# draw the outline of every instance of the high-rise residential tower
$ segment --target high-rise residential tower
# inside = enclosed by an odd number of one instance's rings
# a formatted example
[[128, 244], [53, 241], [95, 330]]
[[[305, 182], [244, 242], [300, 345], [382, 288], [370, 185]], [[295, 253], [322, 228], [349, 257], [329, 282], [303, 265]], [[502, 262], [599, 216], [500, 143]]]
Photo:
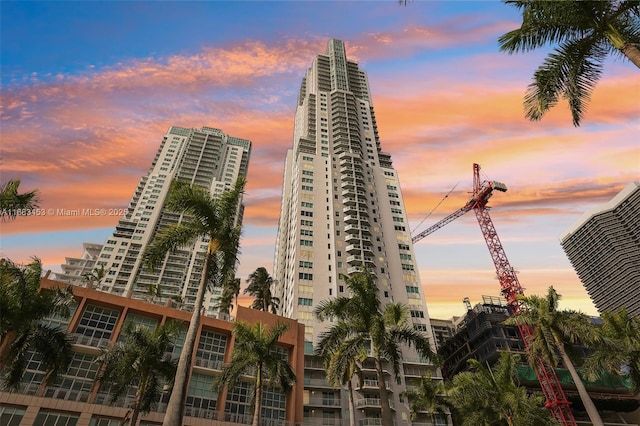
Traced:
[[640, 182], [633, 182], [628, 185], [610, 201], [587, 211], [560, 236], [562, 247], [598, 310], [615, 310], [626, 307], [627, 313], [640, 317]]
[[[83, 286], [83, 275], [102, 265], [108, 274], [96, 285], [98, 290], [164, 304], [170, 297], [180, 301], [182, 309], [189, 309], [194, 304], [208, 241], [199, 238], [194, 244], [167, 255], [162, 263], [152, 272], [142, 264], [142, 254], [159, 230], [182, 219], [181, 215], [163, 209], [166, 196], [173, 180], [180, 179], [202, 186], [215, 195], [233, 186], [238, 177], [246, 177], [251, 147], [251, 141], [230, 136], [215, 128], [190, 129], [172, 126], [165, 135], [148, 173], [142, 177], [123, 216], [119, 221], [113, 234], [97, 252], [95, 245], [85, 246], [85, 252], [81, 259], [68, 258], [62, 267], [63, 273], [57, 275], [58, 280]], [[205, 304], [207, 314], [214, 313], [215, 299], [207, 296]], [[242, 210], [237, 220], [242, 220]]]
[[[433, 339], [412, 243], [397, 170], [393, 168], [390, 154], [382, 151], [367, 76], [357, 63], [347, 59], [343, 41], [329, 40], [326, 53], [316, 56], [301, 84], [295, 117], [293, 148], [287, 152], [284, 176], [283, 195], [274, 263], [274, 276], [283, 315], [297, 319], [305, 324], [306, 355], [311, 354], [313, 345], [328, 325], [313, 318], [313, 310], [321, 301], [338, 296], [348, 296], [343, 277], [366, 268], [374, 275], [382, 302], [402, 302], [408, 305], [414, 327]], [[321, 424], [345, 424], [346, 392], [327, 386], [321, 364], [308, 356], [305, 363], [305, 401], [319, 400], [312, 404], [305, 404], [305, 422]], [[407, 348], [400, 382], [390, 375], [387, 386], [398, 424], [410, 424], [408, 406], [400, 400], [401, 392], [422, 374], [438, 375], [436, 369]], [[364, 362], [364, 378], [356, 399], [357, 412], [355, 416], [359, 424], [375, 425], [380, 416], [379, 392], [372, 363]], [[328, 400], [343, 400], [342, 410], [335, 404], [321, 404]]]

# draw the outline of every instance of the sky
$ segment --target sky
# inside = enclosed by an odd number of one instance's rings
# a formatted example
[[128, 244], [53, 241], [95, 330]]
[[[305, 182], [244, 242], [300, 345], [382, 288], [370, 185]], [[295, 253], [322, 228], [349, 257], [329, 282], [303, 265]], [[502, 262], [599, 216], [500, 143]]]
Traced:
[[[246, 209], [238, 275], [244, 279], [260, 265], [272, 271], [286, 149], [293, 146], [293, 120], [300, 82], [316, 54], [323, 53], [330, 37], [346, 43], [347, 56], [368, 73], [382, 149], [390, 153], [400, 178], [407, 211], [416, 233], [464, 205], [471, 191], [473, 162], [481, 165], [484, 179], [505, 182], [509, 191], [492, 196], [490, 215], [526, 294], [543, 294], [552, 284], [563, 297], [560, 308], [577, 309], [594, 316], [597, 312], [560, 246], [559, 236], [589, 208], [605, 203], [640, 175], [640, 81], [636, 67], [616, 57], [608, 60], [580, 128], [573, 127], [567, 105], [561, 103], [537, 123], [524, 119], [522, 103], [524, 92], [550, 48], [514, 56], [499, 52], [498, 37], [521, 23], [517, 9], [496, 1], [414, 1], [405, 6], [389, 1], [86, 2], [0, 2], [0, 110], [1, 180], [20, 178], [22, 190], [39, 189], [42, 209], [125, 209], [140, 177], [146, 173], [165, 132], [171, 125], [199, 128], [206, 125], [253, 142], [245, 200]], [[442, 319], [464, 314], [463, 297], [480, 303], [482, 295], [498, 296], [499, 288], [491, 258], [474, 215], [469, 213], [417, 243], [415, 251], [430, 316]], [[1, 223], [0, 255], [22, 263], [37, 255], [50, 270], [59, 270], [66, 257], [81, 256], [83, 242], [104, 243], [120, 217], [115, 215], [71, 217], [53, 214]]]

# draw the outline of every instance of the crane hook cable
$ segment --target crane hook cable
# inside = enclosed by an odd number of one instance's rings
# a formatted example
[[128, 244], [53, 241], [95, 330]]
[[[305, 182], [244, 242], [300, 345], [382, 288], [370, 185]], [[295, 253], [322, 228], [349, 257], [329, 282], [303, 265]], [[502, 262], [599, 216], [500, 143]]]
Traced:
[[455, 189], [458, 186], [459, 182], [452, 187], [452, 188], [439, 202], [423, 219], [413, 230], [410, 230], [410, 235], [414, 233], [418, 227], [419, 228], [425, 221], [425, 220], [429, 218], [433, 213]]

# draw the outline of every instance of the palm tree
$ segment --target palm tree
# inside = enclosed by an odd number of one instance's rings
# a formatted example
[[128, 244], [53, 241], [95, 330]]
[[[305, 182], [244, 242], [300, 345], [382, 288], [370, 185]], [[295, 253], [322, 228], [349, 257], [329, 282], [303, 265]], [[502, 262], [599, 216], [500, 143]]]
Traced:
[[70, 318], [70, 307], [73, 302], [73, 293], [71, 288], [40, 291], [40, 284], [42, 273], [42, 265], [40, 259], [33, 257], [31, 262], [25, 265], [19, 265], [8, 259], [0, 259], [0, 370], [4, 370], [3, 385], [8, 390], [18, 390], [26, 366], [28, 351], [35, 351], [42, 359], [42, 364], [47, 372], [45, 384], [53, 383], [58, 373], [66, 371], [72, 358], [72, 349], [66, 331], [40, 323], [41, 320], [53, 315], [59, 315], [64, 318]]
[[378, 293], [378, 289], [371, 274], [367, 272], [353, 274], [347, 278], [345, 284], [353, 297], [338, 297], [320, 302], [314, 312], [319, 321], [336, 320], [327, 331], [321, 334], [316, 351], [320, 356], [327, 358], [344, 344], [354, 350], [370, 353], [374, 360], [380, 395], [383, 426], [390, 426], [394, 423], [386, 388], [383, 370], [383, 360], [387, 360], [392, 366], [395, 377], [399, 379], [402, 354], [401, 345], [414, 346], [419, 355], [433, 359], [437, 357], [432, 351], [428, 337], [411, 326], [407, 307], [399, 303], [390, 303], [382, 308]]
[[235, 301], [235, 307], [237, 307], [237, 299], [240, 289], [240, 285], [241, 281], [240, 278], [234, 278], [227, 283], [223, 288], [220, 295], [216, 299], [216, 305], [213, 306], [222, 314], [228, 317], [231, 313], [234, 308], [234, 299]]
[[323, 360], [328, 383], [334, 386], [347, 386], [349, 394], [349, 401], [350, 417], [349, 415], [350, 426], [355, 426], [355, 409], [354, 392], [352, 379], [356, 374], [361, 376], [361, 370], [360, 365], [367, 357], [367, 353], [362, 347], [350, 346], [344, 341], [336, 350], [330, 353], [326, 352], [322, 354], [317, 351], [316, 354], [324, 357]]
[[627, 375], [631, 380], [636, 394], [640, 392], [640, 337], [640, 318], [631, 316], [623, 309], [616, 311], [604, 311], [601, 316], [602, 324], [598, 328], [598, 337], [593, 347], [594, 351], [587, 359], [583, 367], [587, 379], [594, 380], [600, 378], [604, 370], [615, 375]]
[[163, 426], [181, 425], [191, 363], [205, 294], [212, 281], [214, 285], [227, 282], [229, 276], [233, 276], [237, 263], [237, 258], [241, 228], [237, 221], [245, 180], [239, 178], [232, 189], [212, 197], [206, 189], [180, 181], [175, 181], [170, 189], [165, 205], [168, 210], [184, 213], [183, 220], [179, 223], [171, 225], [160, 232], [147, 248], [143, 255], [145, 263], [152, 268], [159, 264], [165, 257], [168, 252], [174, 251], [194, 241], [198, 238], [208, 239], [208, 247], [204, 262], [200, 283], [194, 304], [193, 312], [177, 368], [175, 383], [169, 400]]
[[255, 298], [250, 308], [268, 312], [270, 311], [275, 314], [279, 308], [280, 299], [279, 298], [272, 296], [271, 288], [274, 283], [273, 279], [264, 267], [258, 267], [254, 272], [250, 274], [247, 281], [249, 285], [244, 291], [245, 294], [249, 294]]
[[231, 363], [224, 366], [214, 385], [220, 391], [224, 388], [232, 388], [239, 382], [241, 375], [254, 375], [254, 392], [253, 399], [254, 403], [253, 426], [258, 426], [260, 423], [263, 391], [265, 386], [277, 387], [287, 392], [291, 389], [296, 380], [295, 373], [287, 361], [277, 349], [278, 340], [285, 334], [289, 327], [287, 323], [278, 323], [269, 328], [259, 322], [252, 325], [242, 322], [236, 322], [233, 327], [234, 343]]
[[20, 184], [20, 179], [12, 179], [5, 183], [0, 184], [0, 216], [4, 222], [4, 220], [14, 220], [21, 210], [32, 210], [38, 208], [40, 203], [39, 192], [37, 189], [21, 194], [18, 193], [18, 188]]
[[532, 331], [528, 352], [531, 365], [535, 365], [535, 358], [539, 357], [551, 366], [557, 366], [559, 362], [558, 355], [569, 372], [577, 389], [582, 402], [592, 423], [596, 426], [602, 426], [603, 424], [599, 414], [587, 392], [585, 387], [572, 362], [568, 355], [567, 348], [578, 342], [588, 343], [593, 337], [593, 328], [587, 316], [581, 312], [558, 310], [558, 304], [561, 297], [551, 285], [548, 290], [546, 297], [532, 296], [523, 296], [519, 299], [524, 309], [514, 316], [503, 322], [508, 325], [517, 325], [530, 327]]
[[446, 397], [445, 388], [442, 382], [432, 380], [431, 376], [422, 376], [417, 387], [418, 388], [408, 390], [403, 393], [408, 400], [411, 413], [411, 419], [416, 420], [420, 412], [426, 411], [430, 414], [432, 424], [436, 424], [439, 417], [446, 415], [446, 411], [448, 404]]
[[153, 330], [145, 326], [128, 323], [123, 330], [122, 335], [124, 339], [119, 341], [111, 348], [106, 350], [95, 360], [101, 364], [102, 371], [98, 379], [102, 384], [108, 385], [110, 394], [109, 403], [112, 404], [124, 397], [132, 386], [136, 387], [135, 399], [133, 404], [130, 425], [136, 426], [140, 412], [148, 413], [154, 406], [160, 398], [164, 384], [173, 382], [176, 369], [175, 363], [171, 358], [170, 349], [178, 329], [175, 323], [170, 322], [161, 325]]
[[100, 267], [96, 267], [90, 272], [82, 275], [83, 279], [87, 284], [88, 286], [92, 287], [96, 284], [100, 284], [109, 271], [104, 268], [104, 265], [100, 265]]
[[548, 44], [558, 45], [534, 74], [534, 82], [530, 84], [525, 95], [524, 104], [526, 115], [530, 120], [540, 120], [549, 109], [556, 105], [560, 96], [568, 101], [575, 127], [579, 125], [585, 111], [585, 105], [601, 75], [604, 59], [610, 54], [628, 59], [640, 69], [640, 5], [637, 0], [608, 1], [548, 1], [504, 0], [522, 11], [523, 21], [521, 27], [502, 35], [499, 40], [500, 49], [509, 53], [526, 52]]
[[494, 369], [487, 368], [475, 359], [469, 360], [471, 371], [467, 371], [457, 374], [453, 379], [447, 393], [449, 400], [457, 412], [461, 413], [462, 426], [492, 425], [545, 426], [558, 424], [551, 416], [550, 412], [543, 408], [544, 401], [541, 395], [528, 395], [526, 389], [518, 385], [516, 365], [517, 357], [510, 353], [504, 351]]

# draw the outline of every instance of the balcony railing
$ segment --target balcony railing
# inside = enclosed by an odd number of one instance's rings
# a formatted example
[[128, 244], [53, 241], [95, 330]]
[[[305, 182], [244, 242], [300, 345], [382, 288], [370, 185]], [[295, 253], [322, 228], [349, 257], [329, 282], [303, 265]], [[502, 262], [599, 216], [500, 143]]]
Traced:
[[[381, 400], [377, 398], [363, 398], [365, 399], [360, 399], [355, 401], [354, 404], [356, 408], [373, 407], [380, 408], [381, 406]], [[394, 400], [389, 400], [389, 406], [391, 409], [395, 409], [395, 405], [393, 401]]]
[[341, 405], [341, 400], [337, 398], [309, 398], [309, 402], [304, 405], [312, 406], [331, 407], [340, 407]]
[[92, 347], [101, 349], [109, 347], [109, 339], [101, 338], [96, 338], [92, 336], [87, 336], [82, 334], [76, 333], [71, 334], [72, 342], [74, 344]]

